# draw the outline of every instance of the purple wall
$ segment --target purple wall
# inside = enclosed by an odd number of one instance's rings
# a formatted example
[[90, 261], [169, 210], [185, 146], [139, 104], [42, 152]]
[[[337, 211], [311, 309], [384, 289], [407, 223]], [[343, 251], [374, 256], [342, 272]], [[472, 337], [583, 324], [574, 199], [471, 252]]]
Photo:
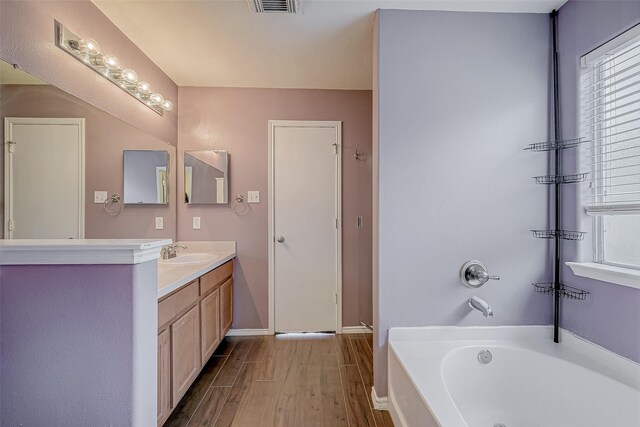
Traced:
[[[362, 299], [367, 299], [366, 290], [371, 284], [371, 91], [259, 89], [180, 87], [179, 141], [178, 170], [183, 168], [182, 153], [189, 150], [222, 149], [229, 151], [229, 195], [244, 194], [249, 190], [260, 190], [262, 203], [250, 205], [249, 213], [242, 216], [236, 214], [227, 206], [178, 204], [178, 240], [236, 240], [238, 252], [234, 283], [234, 328], [266, 329], [268, 325], [268, 125], [268, 120], [341, 120], [343, 124], [343, 279], [343, 326], [359, 326], [359, 282], [364, 287]], [[202, 223], [201, 230], [192, 230], [192, 216], [201, 216]], [[356, 161], [353, 156], [357, 143], [365, 161]], [[356, 229], [357, 215], [363, 215], [365, 227]], [[183, 173], [178, 173], [178, 192], [183, 192]], [[370, 308], [365, 306], [362, 313], [370, 316]]]
[[161, 117], [126, 93], [54, 45], [54, 18], [80, 36], [89, 36], [97, 40], [104, 51], [114, 53], [123, 64], [136, 70], [141, 78], [149, 82], [153, 88], [177, 104], [178, 89], [175, 83], [165, 74], [94, 5], [88, 0], [71, 1], [0, 1], [0, 58], [10, 63], [16, 63], [25, 71], [163, 140], [177, 145], [177, 108]]
[[[78, 34], [92, 36], [100, 42], [104, 50], [116, 53], [122, 62], [133, 67], [156, 88], [177, 102], [178, 90], [174, 83], [159, 69], [90, 2], [82, 1], [0, 2], [0, 58], [19, 65], [23, 69], [80, 99], [173, 145], [177, 143], [178, 110], [181, 105], [187, 109], [179, 118], [181, 151], [192, 149], [225, 148], [231, 152], [231, 195], [253, 189], [262, 190], [263, 203], [252, 206], [252, 213], [239, 219], [227, 206], [185, 206], [179, 201], [180, 223], [172, 220], [162, 206], [123, 207], [123, 213], [116, 217], [104, 216], [100, 210], [102, 206], [91, 203], [94, 189], [121, 192], [122, 184], [115, 177], [121, 177], [122, 161], [113, 162], [112, 152], [124, 148], [143, 148], [126, 143], [126, 138], [120, 135], [121, 144], [100, 144], [100, 155], [94, 156], [87, 147], [87, 236], [96, 238], [173, 236], [172, 229], [176, 223], [180, 239], [192, 240], [238, 240], [238, 260], [235, 328], [267, 328], [267, 245], [266, 241], [267, 155], [267, 119], [342, 120], [346, 149], [343, 169], [344, 217], [343, 242], [344, 266], [343, 324], [357, 326], [361, 317], [370, 322], [371, 266], [371, 91], [363, 91], [180, 88], [180, 101], [175, 103], [177, 109], [162, 118], [53, 45], [53, 20], [57, 19]], [[149, 217], [165, 216], [166, 231], [155, 231]], [[182, 188], [182, 173], [178, 173], [180, 186], [171, 188], [170, 203], [177, 201]], [[191, 230], [191, 216], [202, 216], [202, 231]], [[111, 124], [108, 131], [100, 129], [101, 136], [115, 139], [117, 126]], [[54, 116], [48, 103], [42, 103], [39, 114]], [[352, 156], [357, 143], [365, 161], [356, 161]], [[365, 227], [359, 230], [355, 227], [356, 215], [363, 215]], [[87, 133], [98, 128], [87, 123]], [[89, 163], [102, 159], [102, 163], [94, 165]]]
[[[377, 191], [377, 246], [374, 254], [375, 282], [374, 384], [379, 397], [387, 394], [387, 332], [390, 327], [403, 326], [548, 324], [551, 319], [551, 299], [533, 292], [531, 283], [550, 279], [548, 241], [533, 239], [529, 230], [548, 226], [547, 188], [537, 186], [531, 178], [548, 170], [546, 156], [522, 150], [527, 144], [546, 140], [549, 126], [550, 25], [547, 14], [515, 14], [380, 10], [377, 22], [377, 59], [374, 67], [377, 132], [374, 195]], [[458, 278], [460, 266], [470, 258], [485, 261], [491, 274], [499, 274], [502, 279], [475, 290], [464, 287]], [[467, 299], [474, 295], [486, 300], [494, 308], [494, 318], [486, 318], [467, 307]]]
[[[178, 200], [176, 189], [176, 148], [161, 140], [51, 85], [0, 85], [1, 100], [0, 107], [0, 119], [6, 116], [17, 117], [85, 117], [85, 238], [176, 238], [176, 207]], [[102, 204], [94, 204], [93, 199], [93, 191], [105, 191], [123, 196], [123, 152], [127, 149], [152, 150], [166, 150], [170, 153], [169, 205], [122, 205], [121, 214], [114, 216], [105, 213]], [[0, 150], [0, 189], [3, 184], [4, 152]], [[155, 230], [155, 217], [164, 217], [164, 230]], [[0, 191], [0, 220], [4, 217], [3, 202], [4, 194]], [[4, 230], [0, 227], [0, 238]], [[0, 131], [4, 124], [2, 119]]]
[[[571, 0], [559, 10], [559, 43], [562, 137], [571, 138], [579, 135], [578, 99], [579, 69], [578, 62], [580, 57], [634, 25], [640, 23], [640, 1], [577, 1]], [[563, 268], [564, 283], [590, 291], [591, 295], [586, 302], [568, 301], [563, 303], [561, 315], [561, 326], [585, 338], [628, 358], [640, 362], [640, 290], [627, 287], [574, 276], [568, 267]], [[591, 243], [592, 219], [586, 216], [581, 208], [583, 202], [580, 198], [576, 186], [563, 188], [563, 228], [588, 231], [586, 240], [579, 245], [570, 242], [563, 245], [563, 261], [592, 261], [592, 248]], [[564, 156], [565, 172], [581, 171], [577, 161], [579, 151], [569, 151]]]
[[156, 407], [157, 287], [157, 267], [154, 261], [132, 265], [2, 266], [0, 272], [0, 373], [1, 377], [0, 392], [2, 407], [0, 424], [4, 426], [41, 426], [50, 425], [83, 426], [113, 425], [155, 426]]

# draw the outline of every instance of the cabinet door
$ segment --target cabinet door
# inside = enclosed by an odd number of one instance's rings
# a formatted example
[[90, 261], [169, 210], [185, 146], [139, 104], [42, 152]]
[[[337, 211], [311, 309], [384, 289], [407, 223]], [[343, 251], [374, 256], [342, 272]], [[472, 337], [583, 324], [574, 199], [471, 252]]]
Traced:
[[213, 353], [220, 342], [219, 313], [219, 290], [217, 289], [212, 292], [200, 302], [201, 337], [201, 364], [204, 365]]
[[172, 355], [172, 378], [173, 382], [172, 393], [173, 402], [178, 402], [187, 390], [200, 371], [200, 332], [199, 309], [198, 305], [196, 305], [171, 325]]
[[169, 415], [171, 408], [171, 354], [170, 337], [169, 330], [166, 329], [158, 335], [158, 371], [157, 375], [158, 385], [157, 408], [157, 419], [158, 425], [162, 425]]
[[224, 337], [231, 327], [233, 319], [233, 279], [230, 279], [219, 287], [220, 294], [220, 327], [221, 331], [220, 338]]

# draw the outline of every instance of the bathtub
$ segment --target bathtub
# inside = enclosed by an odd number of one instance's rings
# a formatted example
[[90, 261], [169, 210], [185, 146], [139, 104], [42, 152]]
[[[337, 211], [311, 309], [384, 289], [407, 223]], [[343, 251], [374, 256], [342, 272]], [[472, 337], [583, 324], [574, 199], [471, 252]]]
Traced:
[[513, 327], [446, 327], [392, 328], [389, 333], [388, 362], [389, 410], [396, 427], [466, 426], [477, 427], [640, 427], [640, 365], [561, 329], [561, 344], [553, 344], [551, 326], [518, 326]]

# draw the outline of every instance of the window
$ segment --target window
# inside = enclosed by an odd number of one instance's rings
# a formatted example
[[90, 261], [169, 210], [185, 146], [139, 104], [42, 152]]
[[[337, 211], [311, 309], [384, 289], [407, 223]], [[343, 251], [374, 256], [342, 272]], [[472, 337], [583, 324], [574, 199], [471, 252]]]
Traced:
[[583, 168], [590, 173], [590, 182], [587, 190], [586, 213], [594, 216], [594, 261], [601, 263], [640, 269], [640, 25], [582, 57], [582, 67], [580, 107], [582, 134], [589, 145], [582, 159]]

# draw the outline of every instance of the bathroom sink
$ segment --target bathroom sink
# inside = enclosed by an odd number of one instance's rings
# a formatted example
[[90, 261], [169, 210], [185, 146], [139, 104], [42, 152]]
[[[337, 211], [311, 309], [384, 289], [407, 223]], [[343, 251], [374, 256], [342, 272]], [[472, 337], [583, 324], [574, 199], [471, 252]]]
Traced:
[[159, 259], [159, 264], [172, 265], [184, 265], [204, 263], [213, 261], [219, 258], [219, 255], [208, 253], [191, 253], [189, 254], [178, 254], [175, 258], [167, 259]]

